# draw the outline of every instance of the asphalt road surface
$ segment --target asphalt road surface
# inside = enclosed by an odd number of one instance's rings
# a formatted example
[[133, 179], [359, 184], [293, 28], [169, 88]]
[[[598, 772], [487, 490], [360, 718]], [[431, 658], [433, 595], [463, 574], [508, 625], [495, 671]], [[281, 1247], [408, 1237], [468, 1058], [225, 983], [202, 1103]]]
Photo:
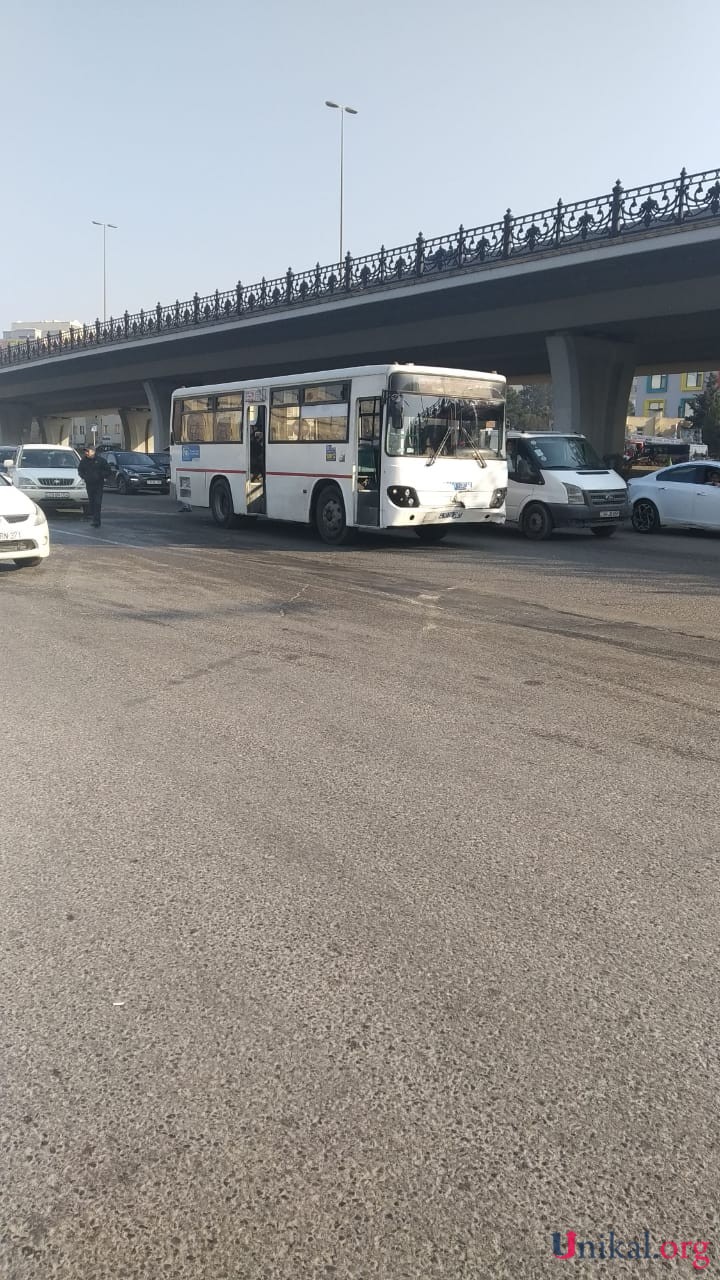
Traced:
[[[677, 1273], [697, 1274], [706, 1241], [713, 1274], [720, 1255], [718, 860], [720, 797], [720, 538], [686, 535], [565, 536], [537, 545], [504, 530], [455, 533], [441, 547], [390, 536], [329, 550], [304, 531], [271, 524], [219, 532], [204, 513], [178, 514], [169, 500], [109, 497], [98, 532], [69, 515], [52, 518], [53, 555], [41, 569], [0, 569], [2, 780], [0, 791], [0, 1134], [1, 1280], [369, 1280], [557, 1276], [552, 1233], [596, 1243], [596, 1262], [574, 1258], [575, 1274], [598, 1276], [614, 1230], [613, 1276], [665, 1274], [675, 1246]], [[652, 1254], [650, 1262], [621, 1261], [633, 1238]]]

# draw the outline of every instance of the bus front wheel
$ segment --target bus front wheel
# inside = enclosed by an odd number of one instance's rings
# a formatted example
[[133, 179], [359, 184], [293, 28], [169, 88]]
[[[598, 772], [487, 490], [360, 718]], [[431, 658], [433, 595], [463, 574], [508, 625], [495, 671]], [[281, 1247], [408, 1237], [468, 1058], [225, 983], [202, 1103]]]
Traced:
[[232, 497], [228, 482], [224, 479], [216, 479], [212, 486], [210, 496], [211, 513], [216, 524], [223, 528], [228, 528], [233, 524], [234, 512]]
[[316, 501], [314, 517], [316, 529], [322, 540], [333, 545], [340, 545], [349, 541], [352, 531], [348, 528], [344, 503], [341, 491], [336, 485], [327, 485], [321, 490]]

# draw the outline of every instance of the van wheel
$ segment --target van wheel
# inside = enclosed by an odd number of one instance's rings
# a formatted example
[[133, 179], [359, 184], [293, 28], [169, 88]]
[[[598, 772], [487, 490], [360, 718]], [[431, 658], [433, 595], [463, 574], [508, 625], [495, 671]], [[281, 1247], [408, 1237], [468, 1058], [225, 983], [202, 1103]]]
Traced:
[[232, 496], [228, 482], [224, 479], [218, 479], [213, 482], [210, 495], [210, 505], [213, 518], [216, 524], [223, 528], [228, 528], [233, 524], [234, 512]]
[[339, 487], [332, 484], [324, 487], [319, 494], [316, 503], [314, 517], [316, 530], [323, 541], [333, 545], [340, 545], [349, 541], [353, 532], [348, 528], [343, 497]]
[[600, 538], [609, 538], [616, 532], [616, 528], [612, 526], [605, 527], [601, 526], [599, 527], [591, 527], [591, 531], [594, 536]]
[[548, 538], [553, 530], [553, 523], [550, 513], [542, 503], [532, 502], [522, 511], [520, 526], [523, 533], [530, 540], [543, 540]]

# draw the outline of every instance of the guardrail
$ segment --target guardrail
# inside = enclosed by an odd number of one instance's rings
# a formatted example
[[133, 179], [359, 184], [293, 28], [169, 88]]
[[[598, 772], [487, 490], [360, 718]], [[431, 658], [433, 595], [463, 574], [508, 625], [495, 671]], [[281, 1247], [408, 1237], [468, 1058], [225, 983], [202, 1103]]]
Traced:
[[444, 272], [460, 272], [505, 261], [561, 251], [584, 244], [600, 245], [656, 229], [684, 226], [720, 219], [720, 168], [689, 176], [684, 168], [678, 178], [625, 190], [618, 180], [610, 193], [566, 205], [560, 199], [554, 207], [516, 218], [509, 209], [502, 220], [472, 229], [461, 227], [453, 233], [426, 240], [421, 232], [413, 243], [355, 258], [348, 252], [343, 261], [295, 274], [290, 268], [283, 276], [246, 287], [239, 281], [233, 289], [164, 306], [160, 302], [153, 308], [94, 323], [36, 340], [28, 339], [0, 350], [0, 366], [10, 366], [33, 360], [207, 325], [315, 301], [328, 302], [409, 281], [435, 279]]

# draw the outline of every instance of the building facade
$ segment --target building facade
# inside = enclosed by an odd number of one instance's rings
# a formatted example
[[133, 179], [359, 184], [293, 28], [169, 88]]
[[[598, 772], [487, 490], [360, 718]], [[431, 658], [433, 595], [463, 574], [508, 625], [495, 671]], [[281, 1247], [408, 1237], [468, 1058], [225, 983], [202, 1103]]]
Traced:
[[639, 419], [661, 418], [665, 420], [677, 420], [678, 424], [692, 416], [692, 403], [695, 396], [702, 392], [708, 371], [692, 371], [684, 373], [656, 373], [645, 375], [637, 375], [634, 379], [630, 398], [634, 411], [633, 416]]

